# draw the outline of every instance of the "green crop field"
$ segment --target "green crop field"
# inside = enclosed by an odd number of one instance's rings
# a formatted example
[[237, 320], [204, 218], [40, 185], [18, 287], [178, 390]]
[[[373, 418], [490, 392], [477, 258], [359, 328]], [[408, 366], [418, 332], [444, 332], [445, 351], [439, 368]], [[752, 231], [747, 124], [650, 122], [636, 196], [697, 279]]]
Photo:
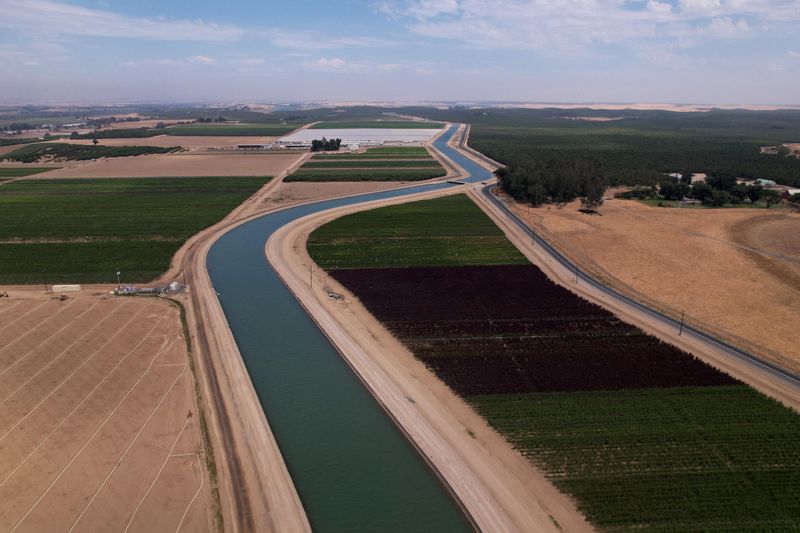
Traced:
[[385, 146], [370, 148], [366, 151], [366, 155], [430, 155], [426, 148], [419, 146], [412, 146], [408, 147], [402, 146]]
[[359, 160], [366, 161], [378, 159], [393, 160], [397, 160], [401, 161], [408, 160], [429, 160], [434, 158], [427, 154], [410, 154], [406, 155], [402, 154], [381, 154], [359, 153], [346, 153], [341, 155], [321, 154], [312, 156], [312, 161], [333, 160]]
[[524, 264], [528, 261], [505, 237], [500, 229], [472, 202], [464, 195], [456, 195], [438, 199], [416, 202], [366, 211], [342, 217], [315, 230], [308, 239], [308, 251], [314, 261], [324, 268], [347, 268], [476, 265], [507, 264]]
[[125, 281], [146, 281], [157, 276], [166, 269], [172, 256], [187, 238], [221, 219], [270, 179], [265, 177], [194, 177], [186, 178], [86, 179], [30, 180], [5, 183], [0, 189], [0, 281], [7, 283], [38, 283], [45, 271], [49, 281], [78, 282], [113, 282], [116, 268], [123, 269]]
[[409, 167], [442, 168], [437, 160], [433, 159], [426, 160], [391, 160], [387, 161], [381, 160], [356, 160], [334, 161], [329, 160], [321, 161], [311, 161], [304, 163], [299, 170], [326, 168], [330, 169], [335, 168], [398, 168]]
[[548, 475], [562, 489], [576, 497], [581, 509], [594, 524], [609, 530], [644, 528], [662, 531], [729, 531], [740, 530], [782, 531], [800, 528], [800, 501], [796, 490], [800, 483], [800, 416], [745, 386], [735, 386], [477, 396], [468, 399], [484, 417]]
[[345, 121], [323, 121], [310, 127], [313, 129], [362, 129], [366, 128], [373, 129], [440, 129], [445, 125], [441, 123], [431, 123], [415, 121], [389, 120], [347, 120]]
[[[605, 311], [586, 309], [586, 302], [550, 282], [540, 271], [537, 283], [508, 277], [490, 282], [494, 265], [529, 264], [497, 228], [466, 196], [460, 195], [371, 210], [342, 217], [314, 230], [307, 243], [311, 258], [350, 288], [374, 314], [388, 317], [385, 323], [412, 351], [466, 400], [561, 490], [572, 497], [594, 526], [605, 531], [788, 531], [800, 529], [800, 445], [800, 415], [679, 351], [650, 339], [631, 326], [616, 326], [617, 319]], [[452, 266], [470, 267], [472, 281], [453, 282], [435, 300], [420, 288], [419, 270], [409, 272], [406, 267], [429, 267], [425, 280]], [[703, 375], [697, 385], [668, 384], [669, 371], [660, 373], [655, 368], [668, 359], [693, 370], [675, 374], [681, 379]], [[458, 269], [451, 269], [439, 284], [458, 278]], [[572, 360], [583, 372], [567, 372]], [[670, 356], [653, 355], [659, 350]]]
[[55, 170], [59, 167], [2, 167], [0, 170], [0, 178], [22, 177]]
[[201, 123], [203, 124], [197, 124], [177, 125], [164, 128], [163, 132], [169, 135], [186, 136], [280, 136], [289, 133], [303, 124], [262, 123], [256, 124]]
[[[10, 138], [0, 138], [0, 146], [20, 145], [24, 144], [28, 144], [41, 142], [44, 140], [38, 137], [32, 138], [8, 137]], [[52, 138], [58, 138], [57, 136]]]
[[1, 156], [0, 158], [26, 163], [31, 163], [45, 157], [56, 161], [67, 160], [85, 160], [101, 158], [137, 156], [148, 154], [161, 154], [173, 152], [181, 147], [127, 146], [104, 146], [82, 145], [62, 143], [38, 143], [28, 145]]
[[301, 181], [316, 182], [339, 181], [420, 181], [444, 176], [446, 172], [442, 169], [430, 170], [415, 170], [403, 169], [393, 170], [389, 169], [347, 170], [315, 170], [300, 170], [285, 178], [284, 182], [297, 182]]

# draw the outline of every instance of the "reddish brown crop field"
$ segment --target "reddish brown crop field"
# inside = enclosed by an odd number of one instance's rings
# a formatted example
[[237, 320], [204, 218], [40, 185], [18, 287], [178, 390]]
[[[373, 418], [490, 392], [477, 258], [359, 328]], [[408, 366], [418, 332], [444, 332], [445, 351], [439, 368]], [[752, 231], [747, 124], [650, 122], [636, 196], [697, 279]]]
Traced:
[[738, 382], [688, 354], [620, 321], [609, 312], [580, 298], [552, 282], [533, 265], [502, 266], [332, 270], [331, 274], [359, 298], [365, 306], [456, 392], [466, 396], [480, 394], [632, 389], [658, 387], [726, 385]]

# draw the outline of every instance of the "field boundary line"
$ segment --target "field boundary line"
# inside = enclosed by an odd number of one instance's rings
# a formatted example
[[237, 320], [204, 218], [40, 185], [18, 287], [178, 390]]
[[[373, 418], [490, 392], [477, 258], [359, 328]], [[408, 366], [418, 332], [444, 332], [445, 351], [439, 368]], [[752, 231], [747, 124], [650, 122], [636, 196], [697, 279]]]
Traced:
[[[38, 327], [47, 322], [57, 317], [73, 304], [78, 301], [78, 299], [74, 299], [66, 305], [61, 307], [57, 313], [48, 317], [44, 320], [1, 348], [0, 347], [0, 352], [4, 351], [7, 348], [33, 332], [35, 332]], [[51, 335], [30, 350], [34, 349], [50, 338], [52, 334]], [[77, 316], [82, 316], [85, 312]], [[96, 305], [95, 303], [90, 309]], [[64, 328], [60, 328], [59, 332]]]
[[[112, 337], [91, 354], [93, 355], [88, 358], [69, 375], [64, 379], [34, 406], [11, 428], [4, 434], [0, 438], [0, 442], [23, 421], [29, 416], [44, 402], [48, 399], [68, 381], [73, 376], [106, 346], [134, 319], [147, 307], [145, 307], [138, 312], [127, 322], [116, 331]], [[7, 399], [11, 397], [24, 387], [47, 367], [45, 367], [23, 384], [11, 395], [0, 403], [1, 406]]]
[[[130, 450], [135, 444], [150, 421], [174, 387], [183, 376], [185, 368], [178, 375], [156, 405], [131, 441], [128, 446], [116, 461], [114, 465], [103, 480], [68, 531], [73, 531], [75, 527], [101, 491], [107, 482], [125, 458]], [[99, 429], [86, 444], [75, 456], [67, 467], [59, 474], [59, 478], [72, 463], [83, 451], [93, 439], [99, 431]], [[34, 506], [38, 504], [41, 500], [54, 485], [55, 480]], [[10, 532], [14, 531], [19, 524]]]
[[19, 317], [0, 329], [0, 333], [1, 332], [12, 325], [21, 320], [38, 309], [43, 306], [47, 303], [47, 301], [43, 301], [43, 302], [33, 308], [23, 315]]
[[[136, 348], [134, 348], [110, 371], [103, 378], [80, 402], [80, 403], [73, 408], [46, 437], [40, 441], [38, 445], [0, 482], [0, 488], [15, 474], [17, 470], [23, 466], [31, 456], [37, 452], [44, 444], [80, 407], [118, 367], [121, 362], [129, 356]], [[147, 373], [149, 373], [153, 365], [154, 361], [173, 345], [175, 340], [160, 350], [151, 360], [148, 366], [137, 380], [132, 387], [135, 387]]]
[[199, 452], [195, 452], [194, 454], [197, 460], [201, 479], [197, 490], [185, 509], [177, 526], [175, 532], [178, 533], [182, 527], [185, 519], [188, 514], [189, 510], [201, 492], [204, 486], [205, 481], [205, 477], [203, 471], [203, 467]]
[[20, 300], [15, 301], [7, 308], [3, 310], [3, 312], [7, 312], [12, 310], [14, 309], [25, 301], [24, 299], [20, 299]]
[[[123, 533], [127, 533], [141, 506], [155, 485], [169, 460], [172, 456], [172, 453], [192, 417], [187, 416], [181, 429], [175, 438], [161, 466], [144, 494], [140, 499], [130, 518], [127, 523]], [[74, 528], [74, 524], [70, 531], [71, 532]]]
[[[97, 301], [96, 303], [75, 317], [61, 328], [44, 339], [38, 344], [27, 351], [23, 356], [1, 372], [0, 373], [0, 377], [31, 355], [31, 353], [55, 336], [61, 333], [65, 329], [70, 326], [101, 303], [101, 301]], [[1, 352], [13, 343], [11, 343], [0, 349]]]

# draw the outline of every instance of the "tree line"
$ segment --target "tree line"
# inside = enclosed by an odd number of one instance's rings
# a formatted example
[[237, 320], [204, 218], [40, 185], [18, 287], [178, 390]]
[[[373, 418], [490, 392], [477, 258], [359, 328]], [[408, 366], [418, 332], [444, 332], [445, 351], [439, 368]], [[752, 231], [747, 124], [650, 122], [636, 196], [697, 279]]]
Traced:
[[563, 204], [581, 197], [585, 210], [594, 211], [601, 203], [607, 184], [601, 164], [595, 158], [585, 157], [574, 158], [552, 158], [540, 160], [527, 160], [523, 163], [498, 169], [495, 173], [503, 190], [517, 200], [539, 205], [549, 202]]
[[312, 140], [311, 150], [312, 152], [323, 151], [339, 151], [341, 144], [341, 138], [331, 139], [327, 139], [324, 137], [321, 139], [316, 139]]

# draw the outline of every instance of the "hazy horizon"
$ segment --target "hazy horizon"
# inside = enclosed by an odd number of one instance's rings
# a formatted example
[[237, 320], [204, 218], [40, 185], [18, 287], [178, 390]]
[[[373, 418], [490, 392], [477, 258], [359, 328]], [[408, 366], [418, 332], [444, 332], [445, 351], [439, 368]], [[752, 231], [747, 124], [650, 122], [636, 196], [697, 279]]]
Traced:
[[471, 0], [342, 1], [334, 5], [319, 2], [285, 3], [242, 1], [234, 5], [202, 1], [182, 5], [144, 0], [133, 3], [116, 0], [0, 0], [0, 65], [5, 73], [0, 103], [263, 102], [465, 102], [594, 104], [631, 103], [792, 106], [800, 104], [800, 2], [793, 0], [496, 0], [490, 3]]

